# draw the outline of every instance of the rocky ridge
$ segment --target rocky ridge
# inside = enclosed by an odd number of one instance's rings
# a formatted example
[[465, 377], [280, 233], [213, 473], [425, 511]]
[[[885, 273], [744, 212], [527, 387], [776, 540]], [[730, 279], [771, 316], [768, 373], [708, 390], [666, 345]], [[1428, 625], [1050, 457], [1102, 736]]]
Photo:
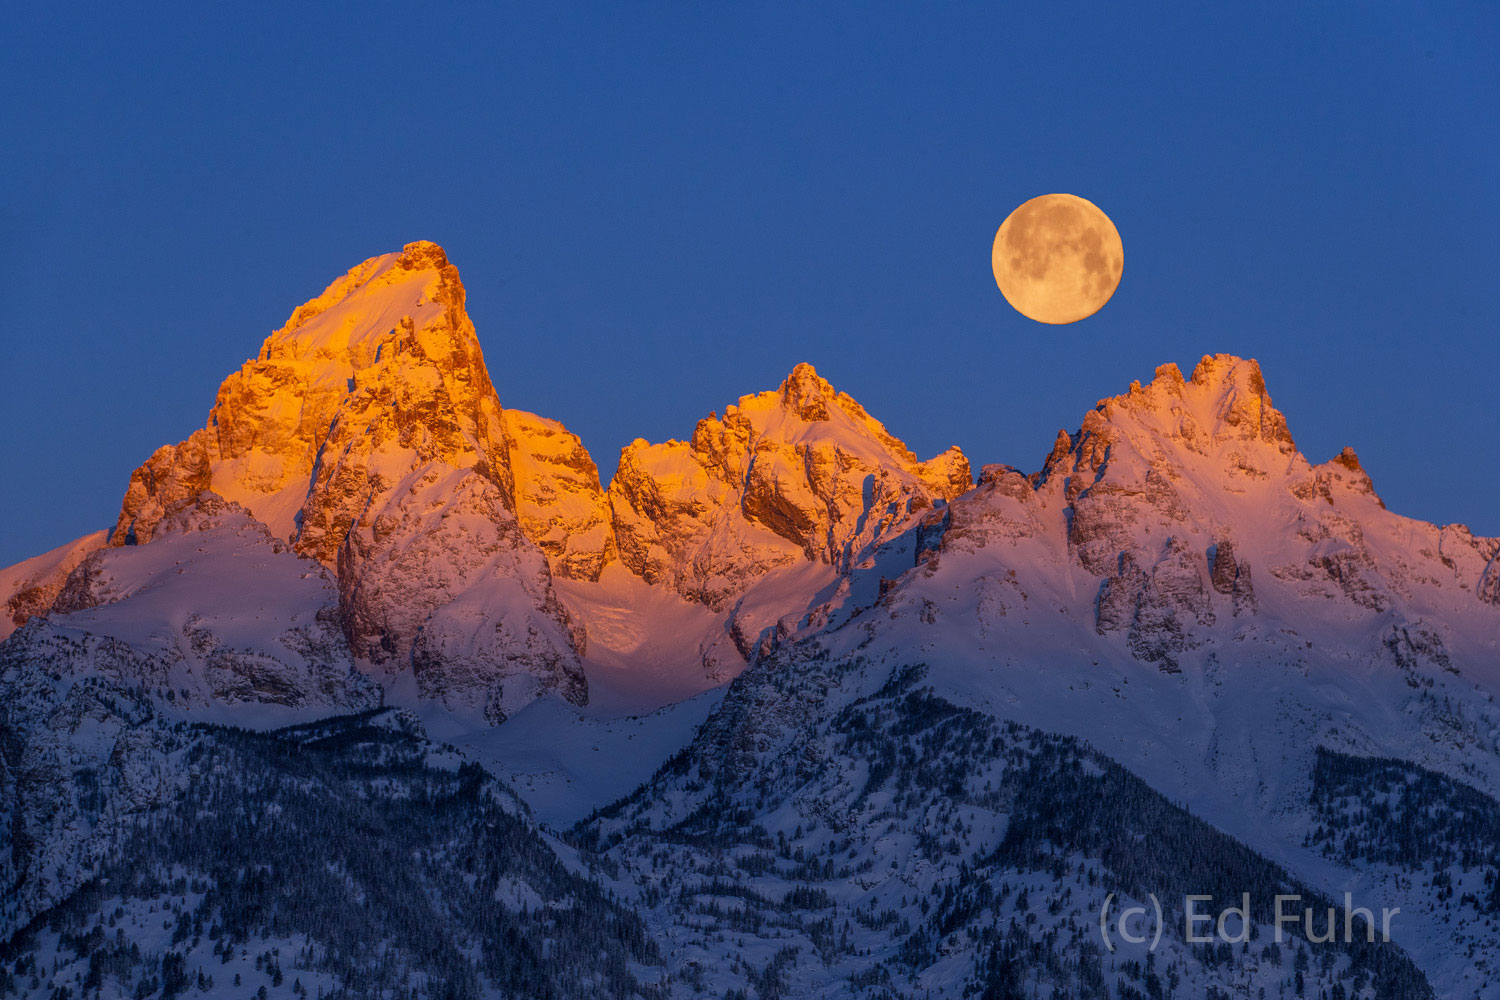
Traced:
[[1203, 358], [1189, 380], [1173, 365], [1163, 365], [1150, 383], [1098, 403], [1075, 433], [1062, 432], [1039, 472], [1030, 476], [1008, 467], [985, 467], [978, 487], [928, 522], [923, 546], [929, 574], [947, 557], [983, 554], [990, 571], [997, 562], [1021, 582], [1091, 597], [1081, 609], [1099, 635], [1119, 644], [1134, 657], [1172, 671], [1190, 651], [1269, 628], [1266, 612], [1300, 630], [1330, 615], [1386, 622], [1386, 630], [1408, 628], [1427, 617], [1472, 619], [1494, 605], [1486, 581], [1500, 541], [1475, 536], [1463, 525], [1437, 527], [1386, 511], [1352, 449], [1314, 466], [1297, 449], [1282, 414], [1273, 406], [1257, 363], [1223, 355]]
[[[456, 270], [434, 243], [364, 261], [302, 307], [222, 386], [205, 427], [152, 455], [131, 477], [109, 545], [113, 550], [151, 543], [169, 512], [226, 500], [296, 554], [320, 565], [338, 589], [336, 620], [354, 660], [379, 676], [411, 672], [421, 696], [500, 720], [543, 692], [586, 702], [587, 589], [560, 600], [552, 580], [597, 581], [610, 564], [722, 616], [716, 631], [691, 637], [710, 676], [727, 678], [779, 641], [839, 623], [868, 603], [860, 579], [877, 576], [883, 596], [908, 549], [930, 574], [952, 552], [1005, 553], [1005, 574], [986, 573], [973, 585], [987, 608], [1009, 607], [1005, 592], [1060, 572], [1090, 599], [1092, 630], [1136, 659], [1173, 671], [1196, 651], [1261, 627], [1267, 586], [1284, 602], [1336, 600], [1381, 617], [1381, 655], [1403, 664], [1417, 655], [1451, 659], [1439, 609], [1412, 606], [1409, 580], [1446, 580], [1487, 606], [1500, 606], [1500, 544], [1457, 525], [1437, 528], [1387, 513], [1352, 450], [1314, 466], [1299, 452], [1255, 362], [1222, 355], [1203, 358], [1190, 377], [1165, 364], [1150, 382], [1098, 403], [1075, 432], [1061, 431], [1037, 473], [987, 465], [974, 486], [967, 458], [956, 448], [923, 462], [857, 403], [802, 363], [773, 391], [750, 395], [699, 422], [688, 440], [626, 446], [607, 490], [581, 441], [555, 420], [501, 407], [485, 365]], [[11, 627], [42, 613], [61, 616], [109, 599], [89, 589], [102, 556], [98, 534], [3, 572]], [[1366, 527], [1398, 525], [1416, 552], [1393, 548]]]
[[4, 612], [0, 616], [0, 641], [34, 617], [48, 612], [60, 594], [70, 573], [93, 552], [107, 544], [110, 532], [100, 530], [0, 571], [0, 593], [4, 598]]
[[[1455, 525], [1437, 529], [1386, 512], [1352, 449], [1316, 467], [1300, 454], [1255, 362], [1222, 355], [1203, 358], [1190, 377], [1165, 364], [1150, 383], [1098, 403], [1075, 432], [1061, 431], [1038, 473], [988, 465], [974, 487], [966, 457], [956, 448], [923, 462], [857, 403], [803, 363], [776, 390], [748, 396], [700, 422], [688, 440], [626, 446], [607, 491], [583, 443], [555, 420], [501, 407], [486, 368], [456, 270], [434, 243], [364, 261], [302, 307], [222, 386], [205, 427], [154, 454], [131, 476], [109, 547], [144, 546], [159, 535], [168, 512], [229, 502], [297, 556], [316, 562], [338, 588], [336, 619], [353, 660], [390, 677], [410, 671], [420, 695], [499, 720], [546, 691], [585, 703], [586, 609], [558, 598], [553, 578], [593, 582], [615, 561], [643, 580], [721, 615], [722, 628], [693, 640], [710, 675], [727, 678], [776, 642], [834, 624], [863, 606], [861, 576], [891, 583], [891, 554], [911, 549], [930, 574], [952, 551], [1004, 553], [1007, 575], [986, 574], [974, 584], [986, 607], [1000, 610], [1029, 577], [1076, 576], [1066, 587], [1093, 595], [1086, 613], [1096, 634], [1166, 671], [1218, 640], [1261, 627], [1267, 586], [1279, 593], [1273, 604], [1332, 599], [1386, 619], [1379, 629], [1384, 656], [1403, 664], [1418, 656], [1452, 660], [1437, 609], [1412, 606], [1410, 582], [1445, 579], [1489, 607], [1500, 601], [1500, 544]], [[5, 571], [6, 604], [15, 625], [45, 611], [57, 617], [111, 600], [90, 582], [105, 556], [97, 535]], [[1417, 551], [1393, 550], [1369, 524], [1397, 525]], [[822, 566], [822, 576], [786, 574]]]
[[[160, 535], [167, 512], [219, 500], [235, 504], [294, 553], [322, 565], [338, 588], [337, 620], [355, 660], [392, 677], [410, 669], [420, 695], [499, 720], [545, 691], [581, 704], [589, 697], [580, 662], [588, 642], [582, 619], [554, 593], [554, 578], [593, 582], [613, 563], [725, 616], [722, 630], [697, 639], [709, 675], [729, 677], [754, 655], [768, 626], [806, 603], [806, 582], [745, 597], [774, 571], [815, 564], [837, 575], [869, 563], [872, 552], [972, 485], [967, 461], [956, 447], [926, 463], [808, 365], [799, 365], [778, 390], [748, 397], [701, 422], [690, 441], [626, 447], [608, 492], [580, 439], [554, 420], [501, 406], [486, 369], [456, 269], [434, 243], [411, 243], [401, 252], [364, 261], [296, 311], [220, 389], [205, 427], [155, 453], [133, 473], [108, 544], [115, 549], [147, 545]], [[81, 543], [15, 575], [11, 598], [13, 620], [80, 610], [73, 597], [88, 581], [67, 582], [91, 546]]]
[[[991, 849], [1013, 797], [1031, 794], [1039, 823], [1053, 799], [1037, 790], [1056, 761], [1085, 792], [1111, 758], [1194, 816], [1182, 836], [1201, 841], [1200, 817], [1325, 892], [1342, 883], [1298, 839], [1314, 820], [1306, 793], [1318, 750], [1404, 761], [1500, 798], [1500, 540], [1404, 518], [1386, 509], [1352, 449], [1316, 465], [1299, 452], [1254, 360], [1206, 356], [1186, 379], [1174, 364], [1093, 408], [1074, 432], [1061, 431], [1037, 472], [986, 465], [976, 482], [957, 448], [924, 462], [810, 367], [700, 422], [689, 440], [627, 446], [607, 490], [583, 444], [559, 423], [499, 405], [453, 269], [436, 245], [414, 244], [354, 269], [301, 309], [223, 387], [206, 427], [152, 456], [132, 477], [116, 527], [0, 573], [13, 634], [0, 648], [0, 873], [17, 890], [7, 921], [23, 920], [79, 889], [110, 823], [178, 801], [191, 775], [175, 763], [185, 718], [261, 728], [409, 698], [441, 724], [493, 729], [548, 693], [576, 707], [588, 701], [592, 646], [582, 621], [613, 625], [612, 678], [658, 666], [630, 656], [659, 620], [694, 623], [671, 635], [717, 681], [750, 667], [674, 761], [615, 813], [579, 830], [602, 838], [643, 908], [747, 988], [792, 975], [705, 938], [699, 917], [713, 914], [734, 938], [767, 919], [766, 949], [783, 940], [779, 919], [825, 961], [795, 974], [832, 993], [875, 985], [868, 949], [877, 946], [942, 995], [947, 919]], [[1018, 922], [1029, 908], [1004, 901], [1019, 878], [1054, 887], [1031, 854], [984, 877]], [[1473, 963], [1433, 950], [1417, 963], [1440, 984], [1486, 985]], [[1437, 942], [1452, 910], [1437, 877], [1421, 890], [1419, 933]], [[938, 859], [956, 866], [937, 918], [915, 903]], [[562, 743], [581, 714], [546, 700], [527, 717]], [[655, 856], [686, 859], [680, 870], [725, 872], [658, 891]], [[824, 919], [828, 892], [873, 937], [836, 939]], [[954, 925], [1004, 961], [979, 907]], [[990, 778], [1054, 741], [1058, 752], [990, 787]], [[631, 621], [630, 593], [681, 616]], [[602, 750], [642, 751], [654, 717]], [[896, 835], [906, 861], [871, 894]], [[1144, 800], [1141, 787], [1111, 776], [1122, 809]], [[1399, 906], [1404, 875], [1370, 888]], [[1280, 960], [1256, 974], [1274, 988], [1291, 974]], [[1500, 943], [1476, 929], [1473, 946], [1500, 961]], [[1074, 889], [1095, 905], [1098, 886], [1080, 870]], [[726, 911], [718, 895], [755, 904]], [[993, 969], [964, 973], [977, 989]], [[695, 958], [674, 967], [691, 984]]]
[[843, 573], [865, 560], [873, 549], [911, 525], [920, 514], [967, 491], [973, 485], [967, 460], [956, 446], [923, 463], [848, 395], [837, 391], [808, 364], [799, 364], [777, 390], [746, 397], [700, 422], [689, 440], [651, 445], [639, 439], [624, 450], [608, 493], [622, 562], [648, 582], [665, 584], [689, 599], [721, 610], [768, 572], [805, 560], [824, 563]]

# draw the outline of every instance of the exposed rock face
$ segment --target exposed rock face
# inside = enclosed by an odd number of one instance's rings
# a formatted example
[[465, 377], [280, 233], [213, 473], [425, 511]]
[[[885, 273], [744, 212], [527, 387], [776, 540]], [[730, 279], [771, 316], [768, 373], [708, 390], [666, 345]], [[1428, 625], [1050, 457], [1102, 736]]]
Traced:
[[1095, 629], [1101, 635], [1129, 628], [1133, 624], [1139, 599], [1149, 585], [1149, 578], [1129, 554], [1121, 554], [1117, 572], [1104, 580], [1095, 606]]
[[1480, 600], [1496, 605], [1500, 605], [1500, 555], [1491, 560], [1480, 580], [1476, 593]]
[[1199, 567], [1199, 560], [1192, 548], [1180, 538], [1168, 538], [1162, 553], [1148, 572], [1142, 570], [1128, 552], [1120, 555], [1120, 571], [1105, 580], [1097, 604], [1096, 629], [1100, 635], [1126, 628], [1129, 647], [1137, 659], [1156, 662], [1168, 670], [1177, 670], [1177, 655], [1191, 644], [1187, 631], [1192, 625], [1209, 626], [1215, 622], [1215, 616]]
[[507, 409], [503, 415], [510, 469], [514, 482], [517, 512], [524, 533], [545, 551], [554, 574], [572, 579], [597, 580], [603, 567], [616, 557], [613, 523], [609, 503], [601, 487], [597, 466], [579, 439], [557, 422], [521, 410]]
[[966, 458], [955, 448], [923, 463], [848, 396], [838, 392], [805, 363], [796, 368], [777, 391], [743, 397], [724, 414], [700, 421], [691, 440], [650, 445], [640, 439], [624, 450], [609, 492], [620, 559], [648, 582], [665, 584], [690, 599], [720, 610], [769, 571], [807, 561], [821, 562], [842, 570], [858, 564], [874, 546], [913, 525], [921, 513], [968, 490], [972, 482]]
[[442, 699], [450, 708], [478, 708], [496, 722], [543, 691], [555, 691], [580, 704], [588, 700], [579, 657], [585, 640], [554, 596], [545, 556], [524, 534], [493, 482], [477, 473], [436, 466], [412, 474], [393, 491], [391, 500], [353, 526], [338, 557], [339, 594], [347, 632], [354, 655], [374, 663], [410, 661], [423, 696]]
[[[210, 491], [240, 504], [298, 551], [337, 573], [341, 621], [355, 656], [398, 669], [409, 663], [416, 638], [430, 619], [474, 586], [505, 594], [507, 602], [485, 601], [497, 618], [487, 635], [514, 639], [511, 647], [494, 638], [475, 645], [472, 629], [436, 628], [423, 638], [423, 675], [445, 693], [479, 706], [516, 700], [497, 696], [494, 689], [518, 671], [543, 670], [536, 687], [584, 699], [577, 647], [582, 638], [552, 594], [548, 556], [568, 575], [596, 575], [609, 550], [608, 530], [579, 530], [590, 513], [570, 501], [580, 497], [600, 521], [603, 499], [587, 456], [562, 427], [524, 414], [507, 420], [493, 389], [465, 304], [458, 272], [434, 243], [412, 243], [401, 252], [367, 260], [294, 312], [286, 325], [268, 338], [258, 356], [224, 381], [206, 427], [181, 444], [161, 449], [133, 475], [112, 540], [116, 546], [151, 541], [167, 508]], [[444, 642], [456, 643], [451, 659], [463, 664], [464, 684], [435, 681], [448, 657]], [[490, 674], [473, 667], [476, 654], [489, 658]], [[511, 458], [522, 467], [519, 492]]]
[[1210, 569], [1210, 579], [1214, 590], [1221, 594], [1229, 595], [1233, 600], [1233, 615], [1253, 613], [1256, 609], [1252, 578], [1249, 563], [1236, 560], [1233, 541], [1226, 539], [1215, 544], [1212, 550]]
[[1170, 536], [1190, 513], [1191, 472], [1200, 470], [1224, 479], [1224, 485], [1234, 491], [1283, 472], [1299, 459], [1283, 417], [1272, 405], [1257, 363], [1224, 356], [1204, 357], [1187, 383], [1175, 365], [1162, 365], [1148, 387], [1135, 382], [1127, 394], [1104, 400], [1087, 416], [1066, 458], [1058, 453], [1065, 440], [1061, 436], [1048, 461], [1048, 479], [1060, 472], [1067, 476], [1067, 498], [1073, 506], [1069, 540], [1080, 562], [1093, 573], [1106, 573], [1118, 551], [1132, 547], [1144, 528]]
[[[148, 542], [166, 506], [210, 490], [244, 505], [279, 537], [294, 539], [298, 549], [331, 566], [351, 518], [340, 492], [363, 497], [361, 487], [339, 481], [338, 473], [365, 461], [372, 478], [386, 480], [402, 466], [439, 460], [459, 468], [476, 467], [505, 484], [505, 471], [488, 465], [491, 443], [499, 438], [499, 408], [463, 305], [463, 292], [455, 270], [435, 245], [415, 242], [403, 252], [365, 261], [293, 313], [287, 324], [267, 339], [260, 353], [222, 383], [207, 425], [179, 445], [162, 447], [132, 477], [112, 539], [113, 545]], [[374, 418], [375, 427], [362, 426], [360, 417]], [[370, 459], [390, 457], [383, 466]]]
[[1212, 555], [1210, 576], [1214, 590], [1221, 594], [1232, 594], [1234, 587], [1234, 583], [1238, 575], [1239, 568], [1234, 556], [1233, 542], [1227, 539], [1215, 544]]
[[110, 833], [170, 797], [189, 778], [185, 768], [171, 765], [168, 755], [185, 740], [159, 723], [148, 697], [95, 676], [69, 682], [48, 669], [44, 662], [29, 658], [15, 642], [0, 646], [0, 678], [6, 693], [0, 705], [0, 816], [4, 821], [0, 842], [0, 881], [7, 887], [0, 903], [0, 934], [8, 935], [75, 891], [92, 876]]
[[56, 615], [64, 615], [88, 609], [115, 600], [103, 571], [105, 560], [111, 549], [105, 548], [94, 552], [70, 572], [47, 612]]
[[1487, 604], [1500, 605], [1500, 538], [1477, 537], [1464, 525], [1452, 524], [1438, 530], [1436, 553], [1424, 549], [1423, 555], [1434, 555], [1453, 575], [1461, 586], [1466, 587], [1470, 580], [1474, 580], [1474, 593], [1479, 600]]

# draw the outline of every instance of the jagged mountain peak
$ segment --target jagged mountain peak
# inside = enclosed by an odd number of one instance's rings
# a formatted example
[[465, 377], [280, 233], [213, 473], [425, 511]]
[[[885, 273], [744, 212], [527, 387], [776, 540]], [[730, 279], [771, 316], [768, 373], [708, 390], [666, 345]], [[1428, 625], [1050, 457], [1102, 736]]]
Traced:
[[[166, 513], [216, 496], [244, 511], [298, 555], [316, 560], [337, 584], [342, 627], [356, 659], [390, 671], [411, 667], [423, 692], [504, 716], [530, 697], [527, 680], [502, 678], [492, 665], [501, 661], [578, 701], [586, 697], [580, 658], [587, 645], [574, 587], [552, 588], [555, 576], [591, 583], [615, 560], [645, 581], [732, 618], [731, 631], [752, 638], [844, 575], [873, 577], [935, 552], [949, 524], [949, 551], [1000, 536], [1046, 542], [1048, 560], [1114, 583], [1121, 615], [1136, 613], [1141, 574], [1155, 574], [1193, 598], [1182, 605], [1204, 629], [1217, 586], [1251, 610], [1250, 561], [1259, 580], [1315, 572], [1328, 580], [1373, 607], [1391, 603], [1362, 577], [1405, 556], [1368, 543], [1360, 519], [1380, 502], [1352, 450], [1316, 467], [1298, 453], [1256, 361], [1223, 354], [1204, 356], [1187, 378], [1175, 364], [1161, 365], [1149, 382], [1098, 402], [1075, 432], [1059, 431], [1040, 475], [991, 466], [976, 491], [968, 460], [956, 446], [925, 462], [810, 363], [797, 364], [776, 388], [749, 395], [699, 421], [689, 439], [627, 446], [607, 492], [583, 443], [554, 420], [501, 407], [488, 375], [457, 270], [437, 243], [417, 242], [358, 264], [297, 310], [223, 386], [205, 428], [153, 455], [132, 477], [112, 543], [149, 543]], [[1448, 533], [1444, 543], [1468, 588], [1496, 594], [1495, 546]], [[53, 595], [86, 549], [17, 581], [17, 624]]]
[[944, 537], [938, 559], [984, 551], [975, 574], [992, 573], [992, 559], [1011, 563], [1030, 587], [1084, 595], [1098, 635], [1121, 640], [1132, 657], [1173, 669], [1221, 643], [1271, 635], [1278, 626], [1292, 634], [1326, 618], [1353, 624], [1337, 638], [1341, 648], [1359, 648], [1373, 633], [1382, 637], [1373, 655], [1406, 664], [1426, 656], [1436, 663], [1448, 663], [1448, 629], [1429, 622], [1440, 619], [1462, 637], [1496, 599], [1491, 566], [1500, 542], [1394, 515], [1386, 510], [1353, 449], [1314, 466], [1296, 449], [1282, 414], [1273, 405], [1257, 362], [1228, 355], [1205, 356], [1187, 380], [1175, 365], [1162, 365], [1151, 382], [1100, 402], [1085, 418], [1077, 435], [1060, 432], [1040, 474], [1027, 481], [1006, 468], [987, 467], [978, 490], [956, 501], [935, 528]]
[[1311, 466], [1296, 448], [1283, 414], [1273, 405], [1257, 362], [1224, 354], [1203, 357], [1188, 380], [1174, 363], [1160, 365], [1150, 383], [1133, 382], [1126, 393], [1100, 400], [1084, 418], [1076, 435], [1060, 433], [1035, 480], [1039, 485], [1058, 479], [1066, 482], [1070, 500], [1085, 492], [1101, 493], [1116, 488], [1162, 493], [1163, 484], [1196, 483], [1215, 494], [1223, 485], [1237, 493], [1257, 483], [1311, 475]]
[[1144, 481], [1148, 477], [1176, 482], [1186, 479], [1204, 481], [1240, 494], [1254, 481], [1275, 483], [1298, 492], [1326, 493], [1334, 484], [1343, 484], [1353, 493], [1366, 495], [1384, 507], [1353, 447], [1316, 466], [1298, 450], [1284, 415], [1273, 403], [1258, 361], [1227, 354], [1204, 355], [1187, 379], [1175, 363], [1159, 365], [1149, 383], [1132, 382], [1127, 392], [1100, 400], [1085, 417], [1076, 433], [1060, 430], [1039, 471], [1030, 478], [1040, 487], [1057, 475], [1070, 476], [1070, 497], [1096, 487], [1098, 482]]
[[[857, 454], [871, 464], [903, 468], [919, 468], [924, 465], [908, 447], [848, 393], [839, 390], [806, 361], [796, 365], [777, 389], [741, 397], [737, 402], [726, 407], [722, 419], [715, 414], [699, 422], [691, 441], [692, 448], [713, 450], [721, 447], [727, 436], [752, 451], [774, 441], [794, 445], [829, 442], [848, 454]], [[972, 484], [967, 462], [958, 446], [952, 446], [935, 460], [940, 470], [932, 473], [934, 487], [946, 498], [962, 492]], [[962, 463], [962, 475], [950, 484], [947, 477], [955, 463]]]
[[824, 421], [830, 418], [830, 404], [837, 406], [841, 394], [825, 379], [821, 377], [810, 363], [803, 362], [796, 365], [777, 390], [782, 407], [809, 422]]
[[1258, 362], [1226, 354], [1204, 355], [1187, 380], [1175, 363], [1160, 365], [1148, 385], [1133, 382], [1126, 393], [1101, 400], [1083, 423], [1083, 431], [1112, 441], [1120, 432], [1141, 431], [1146, 436], [1181, 442], [1200, 452], [1232, 443], [1261, 442], [1282, 455], [1292, 455], [1296, 449], [1284, 416], [1273, 405]]
[[1257, 496], [1267, 487], [1303, 498], [1314, 495], [1330, 500], [1336, 487], [1384, 506], [1352, 447], [1316, 466], [1298, 450], [1284, 415], [1273, 403], [1258, 361], [1227, 354], [1204, 355], [1186, 380], [1174, 363], [1160, 365], [1150, 383], [1133, 382], [1126, 393], [1103, 399], [1085, 417], [1077, 434], [1060, 433], [1035, 482], [1044, 483], [1061, 469], [1068, 477], [1070, 499], [1085, 492], [1108, 493], [1112, 488], [1139, 489], [1158, 498], [1166, 497], [1204, 512], [1218, 495]]
[[832, 396], [837, 394], [831, 384], [821, 377], [810, 362], [799, 362], [782, 382], [779, 388], [784, 400], [790, 405], [795, 405], [799, 399], [811, 396]]
[[152, 455], [132, 476], [111, 541], [116, 546], [151, 542], [166, 512], [212, 495], [239, 505], [302, 556], [317, 560], [337, 577], [340, 622], [354, 656], [389, 670], [413, 669], [422, 692], [499, 717], [541, 690], [557, 689], [573, 701], [587, 700], [576, 658], [584, 640], [551, 591], [553, 561], [568, 575], [596, 575], [611, 542], [607, 529], [585, 540], [600, 551], [581, 552], [568, 540], [576, 521], [600, 521], [603, 499], [592, 462], [561, 426], [520, 413], [507, 420], [487, 372], [457, 270], [437, 243], [414, 242], [398, 252], [370, 258], [337, 279], [267, 338], [258, 355], [224, 380], [205, 427]]
[[1363, 471], [1363, 469], [1356, 452], [1352, 447], [1346, 446], [1337, 457], [1329, 460], [1338, 464], [1351, 471]]
[[1371, 477], [1363, 467], [1354, 449], [1347, 446], [1338, 455], [1314, 467], [1314, 476], [1327, 486], [1326, 493], [1336, 485], [1351, 493], [1367, 497], [1384, 509], [1385, 505], [1376, 492]]
[[845, 568], [916, 513], [966, 492], [973, 484], [968, 461], [956, 447], [924, 463], [850, 396], [837, 390], [808, 363], [798, 364], [777, 389], [749, 395], [699, 422], [690, 440], [650, 444], [640, 438], [624, 449], [609, 491], [620, 555], [626, 566], [649, 582], [666, 582], [687, 598], [720, 609], [770, 571], [809, 561]]
[[287, 324], [267, 337], [258, 355], [223, 381], [205, 427], [180, 444], [159, 449], [132, 477], [110, 542], [116, 545], [147, 542], [165, 507], [210, 489], [247, 507], [280, 538], [293, 538], [331, 566], [337, 547], [313, 537], [323, 531], [316, 519], [303, 518], [310, 478], [320, 479], [347, 456], [341, 450], [325, 451], [331, 435], [350, 432], [354, 410], [372, 411], [384, 433], [361, 435], [377, 450], [403, 449], [461, 466], [476, 466], [508, 492], [506, 471], [490, 460], [497, 434], [499, 409], [472, 323], [464, 310], [464, 293], [457, 271], [437, 244], [417, 241], [400, 252], [369, 258], [330, 284], [325, 291], [293, 312]]
[[423, 327], [446, 311], [453, 326], [463, 326], [464, 291], [456, 267], [450, 263], [443, 248], [428, 241], [407, 243], [402, 251], [368, 258], [331, 283], [320, 295], [295, 309], [284, 326], [269, 336], [261, 356], [276, 350], [295, 356], [309, 351], [335, 355], [347, 351], [365, 354], [360, 348], [386, 335], [406, 316], [412, 317], [414, 327]]

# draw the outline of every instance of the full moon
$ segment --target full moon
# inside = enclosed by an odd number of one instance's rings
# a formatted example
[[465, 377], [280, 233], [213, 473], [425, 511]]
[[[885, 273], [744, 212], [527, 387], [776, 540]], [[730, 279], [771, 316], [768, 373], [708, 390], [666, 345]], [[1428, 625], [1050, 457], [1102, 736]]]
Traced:
[[1012, 212], [999, 227], [992, 248], [992, 266], [997, 285], [1009, 303], [1026, 317], [1048, 324], [1067, 324], [1087, 318], [1104, 306], [1116, 290], [1123, 272], [1123, 247], [1119, 233], [1107, 215], [1090, 201], [1070, 194], [1047, 194], [1028, 200]]

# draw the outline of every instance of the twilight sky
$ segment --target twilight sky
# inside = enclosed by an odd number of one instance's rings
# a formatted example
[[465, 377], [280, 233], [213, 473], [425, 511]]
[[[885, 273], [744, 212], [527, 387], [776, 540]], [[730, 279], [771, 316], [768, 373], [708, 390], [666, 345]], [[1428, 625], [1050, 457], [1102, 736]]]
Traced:
[[[1236, 14], [1214, 4], [1153, 20], [1122, 4], [952, 7], [935, 18], [926, 6], [656, 5], [649, 19], [605, 5], [457, 5], [444, 14], [410, 2], [313, 11], [310, 4], [97, 6], [12, 3], [0, 17], [0, 231], [0, 357], [0, 566], [113, 522], [130, 471], [154, 450], [202, 426], [219, 382], [303, 301], [360, 260], [422, 237], [442, 243], [460, 270], [501, 403], [558, 418], [585, 440], [608, 479], [622, 444], [689, 435], [696, 419], [810, 361], [925, 457], [957, 442], [973, 460], [1037, 469], [1059, 427], [1076, 429], [1088, 407], [1164, 363], [1224, 351], [1257, 358], [1300, 446], [1315, 463], [1352, 444], [1392, 510], [1500, 535], [1500, 337], [1500, 119], [1498, 115], [1500, 9], [1490, 4], [1297, 4]], [[1056, 190], [1085, 196], [1109, 212], [1125, 240], [1125, 277], [1112, 302], [1092, 320], [1056, 329], [1012, 312], [990, 276], [990, 244], [998, 225], [1020, 201]]]

